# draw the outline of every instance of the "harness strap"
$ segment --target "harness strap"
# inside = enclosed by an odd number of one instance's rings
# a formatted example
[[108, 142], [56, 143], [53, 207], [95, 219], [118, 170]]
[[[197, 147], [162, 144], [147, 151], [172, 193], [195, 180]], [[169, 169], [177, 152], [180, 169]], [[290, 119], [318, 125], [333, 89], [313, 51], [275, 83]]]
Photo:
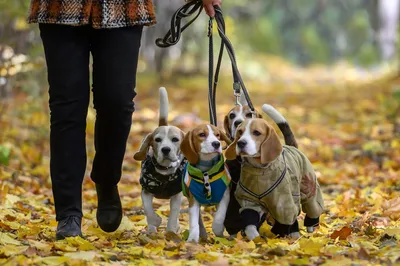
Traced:
[[259, 194], [259, 195], [253, 192], [244, 186], [242, 182], [239, 179], [239, 186], [246, 192], [259, 200], [271, 193], [283, 180], [287, 171], [287, 167], [285, 159], [284, 152], [282, 154], [285, 166], [285, 167], [280, 176], [271, 187], [261, 194]]

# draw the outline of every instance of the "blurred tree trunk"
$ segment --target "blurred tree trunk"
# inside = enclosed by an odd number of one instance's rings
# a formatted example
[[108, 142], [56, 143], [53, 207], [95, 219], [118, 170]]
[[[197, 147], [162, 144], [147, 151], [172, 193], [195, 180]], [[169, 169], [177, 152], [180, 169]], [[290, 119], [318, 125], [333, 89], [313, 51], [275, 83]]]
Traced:
[[398, 32], [399, 13], [400, 5], [400, 0], [379, 0], [378, 3], [379, 30], [378, 36], [378, 40], [383, 60], [389, 60], [393, 59], [396, 55], [396, 44]]
[[169, 48], [159, 48], [155, 43], [156, 38], [163, 38], [170, 28], [170, 21], [174, 13], [179, 7], [183, 5], [182, 0], [153, 0], [156, 7], [157, 17], [157, 23], [155, 26], [151, 27], [145, 29], [142, 40], [142, 54], [146, 61], [148, 67], [150, 71], [155, 71], [160, 77], [162, 80], [162, 73], [164, 73], [164, 70], [166, 59], [172, 55], [180, 52], [182, 45], [182, 40], [174, 46]]

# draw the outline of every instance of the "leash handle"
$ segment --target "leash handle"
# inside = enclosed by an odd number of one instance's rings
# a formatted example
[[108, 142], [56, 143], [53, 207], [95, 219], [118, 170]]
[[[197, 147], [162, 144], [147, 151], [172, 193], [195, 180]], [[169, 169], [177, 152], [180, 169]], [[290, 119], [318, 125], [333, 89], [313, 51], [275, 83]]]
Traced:
[[209, 67], [208, 88], [208, 95], [209, 109], [210, 123], [215, 126], [217, 125], [216, 104], [216, 93], [215, 89], [217, 87], [212, 85], [215, 84], [215, 78], [213, 81], [213, 73], [214, 65], [213, 67], [214, 62], [213, 53], [213, 20], [210, 16], [208, 27], [209, 47]]
[[246, 87], [240, 73], [238, 68], [237, 65], [235, 54], [232, 44], [227, 36], [226, 37], [225, 30], [225, 25], [222, 11], [220, 7], [218, 6], [214, 6], [216, 12], [215, 19], [217, 23], [219, 36], [220, 36], [222, 41], [223, 41], [232, 64], [234, 79], [237, 79], [237, 81], [240, 86], [235, 85], [237, 86], [234, 85], [234, 93], [240, 95], [240, 87], [243, 91], [243, 93], [245, 97], [249, 107], [252, 113], [253, 119], [255, 116], [255, 111], [254, 107], [252, 103]]
[[[234, 95], [236, 98], [236, 104], [240, 104], [239, 100], [241, 88], [254, 118], [255, 116], [255, 111], [246, 87], [237, 66], [235, 53], [232, 45], [225, 33], [225, 23], [222, 11], [219, 6], [214, 6], [216, 13], [214, 20], [215, 20], [218, 28], [218, 32], [221, 39], [221, 45], [217, 65], [214, 76], [213, 75], [213, 48], [212, 27], [213, 19], [210, 17], [209, 26], [209, 42], [210, 48], [209, 61], [209, 91], [208, 96], [209, 102], [210, 120], [211, 124], [215, 125], [217, 124], [216, 113], [216, 91], [224, 47], [226, 47], [231, 63], [234, 83], [233, 84]], [[191, 0], [175, 12], [171, 20], [171, 27], [164, 38], [160, 38], [156, 39], [156, 45], [162, 48], [166, 48], [176, 44], [180, 40], [182, 32], [190, 26], [199, 16], [203, 9], [203, 4], [202, 0]], [[196, 13], [197, 9], [198, 10], [197, 14], [188, 22], [183, 26], [181, 26], [183, 18], [189, 17]]]

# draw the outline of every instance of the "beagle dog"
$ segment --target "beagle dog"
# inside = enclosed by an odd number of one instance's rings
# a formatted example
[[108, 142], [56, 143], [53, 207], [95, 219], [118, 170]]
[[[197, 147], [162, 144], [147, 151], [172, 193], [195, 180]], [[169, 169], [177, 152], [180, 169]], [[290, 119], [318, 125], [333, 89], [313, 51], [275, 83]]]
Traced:
[[201, 217], [200, 210], [201, 205], [212, 206], [217, 204], [217, 210], [214, 216], [212, 227], [214, 234], [219, 237], [223, 236], [224, 228], [224, 220], [230, 196], [229, 190], [230, 176], [227, 168], [224, 162], [224, 158], [222, 153], [221, 140], [225, 141], [229, 145], [231, 142], [228, 137], [216, 127], [212, 125], [203, 124], [198, 126], [187, 133], [184, 138], [181, 144], [181, 150], [188, 161], [185, 170], [184, 177], [182, 181], [183, 193], [188, 199], [189, 203], [189, 221], [190, 227], [188, 241], [192, 241], [198, 243], [200, 236], [203, 240], [207, 238], [207, 234]]
[[180, 146], [184, 136], [183, 131], [176, 127], [167, 125], [168, 117], [168, 97], [166, 89], [162, 87], [159, 89], [160, 95], [160, 105], [159, 126], [151, 133], [146, 136], [141, 145], [139, 151], [134, 154], [134, 160], [142, 161], [141, 168], [140, 184], [142, 185], [142, 191], [141, 196], [144, 209], [147, 220], [149, 233], [156, 232], [162, 221], [161, 217], [155, 213], [152, 205], [153, 201], [153, 197], [163, 199], [170, 199], [170, 215], [168, 221], [166, 230], [176, 233], [179, 229], [178, 220], [181, 206], [182, 190], [181, 182], [186, 161], [183, 156], [180, 150]]
[[[250, 240], [258, 236], [257, 225], [262, 215], [268, 213], [274, 218], [275, 222], [271, 231], [280, 236], [288, 236], [294, 238], [300, 237], [297, 218], [302, 208], [306, 215], [304, 222], [308, 232], [313, 232], [315, 227], [319, 225], [319, 218], [324, 208], [322, 193], [312, 166], [306, 156], [295, 147], [281, 144], [275, 130], [265, 120], [258, 118], [245, 120], [237, 129], [234, 142], [228, 148], [225, 154], [227, 159], [235, 159], [238, 154], [242, 158], [242, 164], [241, 173], [235, 195], [241, 207], [240, 214], [245, 224], [245, 234]], [[263, 111], [268, 111], [269, 106], [263, 106]]]
[[[232, 160], [226, 160], [227, 165], [230, 170], [232, 180], [230, 194], [230, 199], [224, 225], [231, 237], [235, 237], [237, 233], [245, 229], [244, 221], [239, 214], [240, 206], [234, 195], [236, 190], [237, 184], [239, 182], [241, 170], [241, 161], [239, 157]], [[240, 105], [237, 105], [228, 112], [224, 119], [224, 126], [226, 134], [233, 140], [235, 137], [237, 128], [244, 120], [252, 118], [252, 113], [242, 92], [240, 99]], [[286, 120], [275, 108], [270, 105], [265, 104], [263, 107], [263, 111], [269, 115], [274, 121], [277, 124], [284, 136], [286, 145], [297, 147], [297, 143], [289, 125]], [[257, 225], [257, 229], [261, 226], [267, 216], [265, 214]], [[257, 110], [255, 114], [257, 118], [262, 118], [262, 115]]]

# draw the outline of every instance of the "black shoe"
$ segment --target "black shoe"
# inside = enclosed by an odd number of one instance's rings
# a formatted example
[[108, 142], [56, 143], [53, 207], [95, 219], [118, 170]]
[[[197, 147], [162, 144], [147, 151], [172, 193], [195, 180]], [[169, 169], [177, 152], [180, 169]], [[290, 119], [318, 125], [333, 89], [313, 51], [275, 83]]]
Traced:
[[58, 223], [56, 235], [56, 240], [61, 240], [67, 238], [65, 237], [70, 237], [81, 236], [82, 238], [81, 225], [81, 218], [80, 218], [76, 216], [70, 216], [58, 222]]
[[122, 219], [122, 207], [119, 195], [117, 186], [104, 186], [96, 184], [96, 188], [98, 199], [97, 220], [98, 224], [103, 231], [108, 232], [113, 232], [118, 229]]

